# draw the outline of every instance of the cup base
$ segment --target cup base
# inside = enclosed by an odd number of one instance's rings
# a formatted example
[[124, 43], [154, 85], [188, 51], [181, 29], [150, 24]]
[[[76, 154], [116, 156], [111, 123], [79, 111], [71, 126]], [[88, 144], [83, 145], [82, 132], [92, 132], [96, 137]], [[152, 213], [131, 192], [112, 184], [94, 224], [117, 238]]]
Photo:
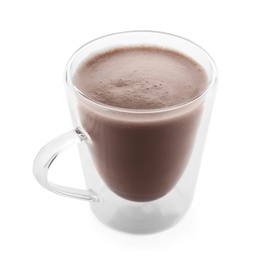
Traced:
[[[91, 208], [94, 214], [101, 222], [107, 226], [111, 227], [113, 229], [128, 233], [137, 234], [148, 234], [160, 232], [168, 229], [174, 226], [181, 220], [188, 210], [191, 204], [181, 203], [174, 203], [173, 209], [168, 207], [164, 207], [163, 202], [165, 205], [168, 199], [171, 202], [173, 196], [169, 195], [167, 199], [157, 200], [149, 202], [134, 202], [120, 199], [120, 205], [113, 207], [108, 203], [104, 200], [99, 203], [91, 203]], [[182, 202], [182, 200], [178, 200], [178, 201]]]

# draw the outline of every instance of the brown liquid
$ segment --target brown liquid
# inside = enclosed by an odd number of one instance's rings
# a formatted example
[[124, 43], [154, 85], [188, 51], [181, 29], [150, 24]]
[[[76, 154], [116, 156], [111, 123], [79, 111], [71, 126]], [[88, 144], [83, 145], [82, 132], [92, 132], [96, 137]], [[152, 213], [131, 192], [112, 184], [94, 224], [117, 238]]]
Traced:
[[[109, 188], [118, 195], [124, 198], [135, 201], [148, 201], [160, 198], [166, 194], [174, 187], [186, 168], [194, 142], [203, 106], [195, 104], [169, 112], [146, 114], [136, 114], [123, 112], [105, 111], [79, 100], [79, 110], [81, 125], [88, 133], [92, 140], [91, 150], [96, 167], [100, 175]], [[119, 48], [100, 53], [81, 63], [74, 75], [73, 80], [74, 85], [86, 96], [92, 100], [115, 107], [141, 110], [146, 109], [150, 110], [169, 107], [182, 104], [195, 98], [204, 91], [208, 83], [207, 75], [202, 67], [190, 58], [175, 51], [156, 47], [139, 46], [137, 47]]]

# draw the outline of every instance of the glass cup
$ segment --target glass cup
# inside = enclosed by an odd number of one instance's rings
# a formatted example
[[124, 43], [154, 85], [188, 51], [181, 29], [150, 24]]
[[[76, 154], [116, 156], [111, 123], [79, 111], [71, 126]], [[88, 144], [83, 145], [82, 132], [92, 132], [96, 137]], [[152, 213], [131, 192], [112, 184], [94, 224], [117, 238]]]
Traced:
[[[206, 51], [191, 41], [171, 34], [151, 31], [130, 31], [104, 36], [87, 43], [74, 53], [67, 65], [65, 76], [65, 85], [74, 129], [51, 141], [40, 150], [34, 162], [33, 172], [38, 182], [45, 188], [57, 194], [88, 201], [95, 216], [103, 223], [118, 230], [133, 233], [152, 233], [164, 230], [176, 224], [184, 215], [190, 207], [193, 197], [209, 123], [217, 86], [217, 69], [212, 59]], [[72, 81], [73, 76], [80, 63], [92, 54], [111, 48], [132, 45], [149, 45], [159, 46], [176, 50], [187, 55], [202, 65], [208, 75], [208, 84], [205, 90], [197, 97], [182, 104], [160, 109], [128, 109], [109, 106], [92, 100], [79, 91]], [[52, 163], [61, 152], [74, 145], [78, 146], [84, 176], [87, 189], [83, 190], [62, 186], [48, 181], [48, 171]]]

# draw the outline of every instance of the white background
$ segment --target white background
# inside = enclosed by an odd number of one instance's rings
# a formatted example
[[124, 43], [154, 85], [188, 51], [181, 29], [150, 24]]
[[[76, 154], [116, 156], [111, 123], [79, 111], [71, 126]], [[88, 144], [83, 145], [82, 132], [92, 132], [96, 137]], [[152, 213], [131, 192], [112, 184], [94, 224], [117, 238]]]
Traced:
[[[210, 259], [258, 259], [258, 137], [258, 77], [258, 31], [257, 27], [258, 19], [256, 1], [245, 0], [211, 1], [204, 0], [186, 1], [148, 1], [142, 0], [132, 1], [53, 1], [10, 1], [0, 0], [0, 103], [1, 123], [0, 148], [1, 152], [0, 207], [0, 259], [104, 259]], [[71, 123], [63, 85], [64, 68], [68, 59], [77, 48], [88, 41], [100, 36], [115, 32], [140, 29], [164, 31], [188, 38], [199, 44], [209, 52], [216, 62], [220, 73], [219, 87], [194, 201], [190, 210], [181, 222], [171, 229], [157, 234], [138, 236], [121, 233], [110, 229], [102, 224], [93, 216], [87, 203], [58, 196], [43, 189], [35, 180], [32, 173], [32, 166], [35, 155], [46, 142], [62, 133], [71, 129]], [[72, 149], [57, 159], [53, 167], [54, 176], [61, 183], [68, 183], [72, 186], [83, 187], [83, 182], [79, 159], [76, 149]]]

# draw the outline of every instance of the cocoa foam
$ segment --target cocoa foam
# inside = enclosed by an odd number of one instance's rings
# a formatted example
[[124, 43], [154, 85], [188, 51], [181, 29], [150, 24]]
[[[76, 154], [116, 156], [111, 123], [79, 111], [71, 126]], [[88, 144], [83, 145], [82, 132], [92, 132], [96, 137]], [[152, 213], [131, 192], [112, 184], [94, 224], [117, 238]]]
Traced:
[[176, 51], [152, 46], [136, 46], [132, 47], [124, 47], [113, 49], [94, 55], [90, 58], [82, 62], [73, 77], [73, 83], [82, 93], [91, 99], [101, 103], [121, 108], [138, 109], [152, 109], [168, 107], [184, 103], [195, 98], [203, 92], [207, 85], [207, 77], [203, 68], [192, 59]]

